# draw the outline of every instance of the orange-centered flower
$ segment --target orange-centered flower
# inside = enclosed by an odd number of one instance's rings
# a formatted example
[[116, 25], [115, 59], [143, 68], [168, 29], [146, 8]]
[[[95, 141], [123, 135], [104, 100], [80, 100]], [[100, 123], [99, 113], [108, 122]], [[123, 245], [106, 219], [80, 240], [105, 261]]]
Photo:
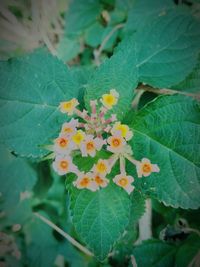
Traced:
[[120, 174], [115, 176], [113, 180], [117, 185], [121, 187], [125, 190], [126, 190], [129, 195], [134, 189], [134, 186], [131, 184], [134, 180], [135, 179], [131, 176], [127, 176], [126, 173], [122, 173]]
[[98, 186], [94, 180], [93, 182], [92, 175], [91, 173], [80, 173], [77, 180], [73, 182], [74, 186], [75, 186], [79, 189], [88, 189], [92, 191], [94, 191], [98, 190]]
[[126, 143], [126, 142], [122, 136], [118, 134], [119, 135], [115, 135], [108, 138], [107, 141], [109, 145], [108, 147], [107, 145], [107, 150], [108, 150], [114, 153], [118, 153], [122, 152]]
[[99, 174], [94, 174], [94, 178], [93, 178], [96, 183], [98, 186], [103, 188], [107, 186], [109, 182], [109, 180]]
[[143, 158], [140, 163], [139, 161], [136, 166], [138, 177], [141, 178], [142, 176], [146, 177], [150, 175], [153, 172], [159, 172], [160, 170], [157, 164], [152, 164], [149, 159], [145, 158]]
[[53, 163], [53, 167], [56, 172], [60, 175], [62, 175], [66, 174], [70, 172], [74, 172], [75, 173], [77, 172], [77, 168], [72, 162], [71, 158], [68, 156], [62, 156], [60, 155], [56, 157], [54, 162]]
[[54, 140], [54, 149], [53, 147], [54, 152], [61, 154], [69, 154], [74, 147], [73, 143], [71, 141], [68, 136], [64, 135], [61, 134], [59, 137]]

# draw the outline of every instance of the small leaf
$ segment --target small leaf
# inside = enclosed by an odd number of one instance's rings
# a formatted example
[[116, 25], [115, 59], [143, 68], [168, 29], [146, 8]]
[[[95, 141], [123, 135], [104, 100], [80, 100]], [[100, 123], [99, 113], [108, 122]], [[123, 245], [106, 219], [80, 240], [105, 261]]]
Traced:
[[87, 190], [79, 190], [75, 188], [71, 188], [71, 209], [73, 218], [73, 222], [75, 226], [77, 232], [86, 244], [90, 250], [94, 253], [98, 260], [103, 261], [106, 257], [110, 251], [114, 244], [120, 237], [128, 223], [129, 219], [130, 211], [130, 200], [128, 194], [124, 192], [119, 188], [113, 185], [109, 185], [109, 186], [103, 189], [96, 192], [92, 192]]
[[87, 0], [83, 1], [76, 0], [72, 1], [71, 1], [68, 12], [66, 14], [66, 28], [65, 30], [68, 35], [74, 35], [83, 33], [85, 29], [95, 22], [96, 22], [101, 12], [101, 6], [99, 0]]
[[112, 109], [112, 113], [116, 113], [119, 119], [125, 116], [130, 108], [133, 96], [133, 91], [137, 84], [138, 77], [137, 76], [137, 72], [134, 66], [136, 66], [135, 58], [133, 57], [132, 43], [129, 42], [129, 38], [127, 38], [126, 41], [119, 45], [116, 52], [110, 59], [105, 60], [103, 64], [97, 69], [92, 77], [88, 82], [86, 89], [86, 93], [85, 97], [86, 105], [91, 100], [99, 98], [104, 94], [108, 93], [112, 89], [116, 89], [119, 94], [119, 100], [117, 105]]
[[145, 266], [152, 267], [161, 267], [165, 266], [166, 267], [170, 267], [174, 266], [175, 255], [176, 251], [176, 247], [171, 245], [169, 245], [161, 241], [157, 240], [150, 240], [144, 242], [140, 245], [134, 248], [133, 250], [133, 254], [136, 260], [137, 265], [140, 267], [147, 267]]

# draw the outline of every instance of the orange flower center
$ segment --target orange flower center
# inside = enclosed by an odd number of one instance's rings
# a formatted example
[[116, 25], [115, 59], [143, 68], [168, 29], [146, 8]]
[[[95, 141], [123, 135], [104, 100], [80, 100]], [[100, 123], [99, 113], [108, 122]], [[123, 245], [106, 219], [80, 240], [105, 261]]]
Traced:
[[121, 178], [118, 183], [119, 183], [119, 185], [123, 187], [127, 186], [129, 182], [128, 183], [128, 179], [124, 177], [125, 178]]
[[87, 148], [87, 150], [91, 151], [89, 150], [94, 150], [94, 143], [92, 142], [88, 142], [86, 146]]
[[142, 169], [144, 173], [148, 173], [151, 172], [152, 168], [151, 169], [151, 164], [149, 163], [144, 163]]
[[87, 187], [89, 185], [90, 181], [91, 180], [87, 177], [83, 177], [80, 183], [81, 186], [83, 187]]
[[60, 146], [62, 147], [66, 147], [68, 143], [68, 140], [64, 138], [60, 138], [59, 143]]
[[115, 147], [119, 147], [121, 144], [121, 140], [118, 138], [113, 138], [112, 141], [112, 145]]
[[95, 178], [95, 180], [98, 185], [102, 185], [103, 183], [103, 179], [99, 176], [97, 175]]
[[60, 165], [61, 169], [66, 170], [68, 169], [69, 163], [67, 161], [63, 160], [60, 162]]

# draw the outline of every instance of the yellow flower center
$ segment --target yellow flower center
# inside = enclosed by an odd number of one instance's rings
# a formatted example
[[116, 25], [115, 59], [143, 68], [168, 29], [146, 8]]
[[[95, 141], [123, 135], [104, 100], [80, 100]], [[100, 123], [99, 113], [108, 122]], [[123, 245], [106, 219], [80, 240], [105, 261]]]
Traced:
[[127, 186], [129, 182], [127, 178], [125, 177], [124, 177], [120, 179], [118, 183], [119, 183], [119, 185], [123, 187]]
[[78, 146], [84, 139], [84, 134], [80, 131], [78, 131], [72, 138], [75, 144], [76, 143]]
[[60, 161], [60, 168], [63, 170], [67, 170], [69, 165], [68, 161], [64, 160]]
[[128, 126], [126, 125], [121, 124], [117, 126], [116, 125], [116, 130], [122, 131], [121, 132], [122, 136], [125, 137], [126, 137], [128, 130]]
[[117, 101], [115, 96], [114, 96], [111, 94], [106, 94], [102, 96], [102, 99], [105, 104], [109, 106], [111, 106], [115, 105]]
[[142, 169], [144, 173], [148, 173], [152, 171], [152, 168], [150, 163], [145, 163], [142, 165]]
[[106, 163], [100, 162], [96, 165], [97, 170], [99, 173], [103, 173], [107, 171], [107, 166], [104, 164]]

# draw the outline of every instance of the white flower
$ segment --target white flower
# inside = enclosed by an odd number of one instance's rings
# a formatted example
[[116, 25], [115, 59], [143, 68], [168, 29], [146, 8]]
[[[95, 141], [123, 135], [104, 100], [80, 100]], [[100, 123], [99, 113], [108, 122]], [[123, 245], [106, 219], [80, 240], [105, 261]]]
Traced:
[[97, 173], [94, 173], [93, 175], [93, 179], [99, 187], [105, 188], [108, 184], [109, 182], [109, 180], [102, 175]]
[[70, 172], [77, 173], [77, 167], [72, 163], [72, 159], [68, 156], [64, 156], [58, 155], [55, 159], [55, 161], [53, 163], [53, 168], [59, 175], [63, 175]]
[[73, 185], [79, 189], [86, 189], [84, 188], [91, 190], [91, 191], [95, 191], [99, 189], [98, 185], [97, 184], [92, 178], [92, 174], [89, 172], [87, 173], [79, 173], [78, 179], [77, 180], [73, 182]]
[[121, 187], [125, 190], [126, 190], [129, 195], [132, 191], [133, 191], [135, 187], [132, 185], [131, 184], [134, 180], [135, 179], [131, 176], [127, 176], [126, 173], [122, 173], [120, 174], [115, 176], [113, 180], [117, 185]]
[[160, 169], [157, 164], [151, 164], [150, 160], [146, 158], [143, 158], [141, 161], [136, 164], [137, 173], [139, 178], [143, 177], [142, 176], [146, 177], [150, 175], [153, 172], [159, 172], [160, 170]]
[[69, 154], [75, 147], [75, 146], [68, 136], [69, 135], [61, 134], [60, 135], [60, 136], [54, 140], [53, 150], [55, 153], [62, 154]]
[[107, 140], [107, 144], [108, 142], [109, 146], [107, 146], [107, 150], [112, 152], [113, 153], [122, 153], [124, 150], [125, 144], [126, 146], [126, 141], [124, 139], [121, 135], [120, 133], [117, 134], [113, 136], [110, 136]]
[[65, 134], [69, 136], [73, 135], [73, 133], [74, 135], [76, 131], [76, 127], [78, 127], [78, 123], [79, 123], [77, 119], [73, 119], [73, 118], [68, 122], [63, 124], [62, 126], [61, 133]]
[[69, 101], [61, 102], [59, 108], [60, 106], [60, 111], [63, 113], [67, 113], [69, 115], [73, 115], [74, 112], [77, 105], [79, 105], [79, 103], [77, 99], [74, 98]]
[[99, 159], [97, 163], [94, 165], [92, 170], [96, 173], [100, 174], [101, 175], [105, 175], [110, 172], [110, 168], [107, 160], [105, 160]]
[[98, 138], [94, 138], [93, 135], [87, 135], [82, 143], [81, 142], [80, 148], [83, 157], [87, 157], [89, 154], [92, 158], [93, 157], [96, 155], [96, 151], [100, 151], [102, 147], [105, 142], [102, 139]]

